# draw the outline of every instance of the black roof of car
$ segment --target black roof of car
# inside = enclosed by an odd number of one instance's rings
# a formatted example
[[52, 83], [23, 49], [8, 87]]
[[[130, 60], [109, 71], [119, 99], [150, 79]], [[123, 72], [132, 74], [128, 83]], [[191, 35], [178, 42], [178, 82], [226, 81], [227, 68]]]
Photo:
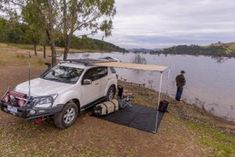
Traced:
[[65, 62], [73, 63], [84, 64], [86, 66], [92, 66], [96, 63], [112, 62], [113, 62], [113, 60], [107, 59], [101, 58], [103, 59], [68, 59], [64, 61], [61, 61], [61, 63], [67, 63]]

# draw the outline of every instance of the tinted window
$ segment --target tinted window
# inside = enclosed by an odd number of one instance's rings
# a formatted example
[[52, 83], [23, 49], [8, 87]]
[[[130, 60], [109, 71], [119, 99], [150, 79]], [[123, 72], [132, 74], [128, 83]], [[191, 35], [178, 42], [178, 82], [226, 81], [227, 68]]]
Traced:
[[85, 74], [83, 78], [83, 80], [85, 79], [89, 79], [93, 81], [101, 78], [107, 75], [108, 73], [108, 69], [105, 67], [100, 67], [96, 68], [93, 68], [88, 70]]
[[110, 69], [112, 73], [116, 73], [116, 70], [112, 67], [110, 67]]
[[108, 69], [105, 67], [100, 67], [96, 69], [98, 70], [97, 71], [98, 79], [103, 77], [107, 75], [108, 73]]
[[95, 80], [96, 76], [96, 69], [94, 68], [90, 69], [84, 74], [83, 81], [85, 79], [89, 79], [93, 81]]

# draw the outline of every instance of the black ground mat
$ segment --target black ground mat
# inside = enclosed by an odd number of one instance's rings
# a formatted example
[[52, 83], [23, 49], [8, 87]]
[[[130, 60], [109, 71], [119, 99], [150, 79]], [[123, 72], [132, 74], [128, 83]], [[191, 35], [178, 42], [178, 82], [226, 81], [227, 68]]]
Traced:
[[113, 113], [105, 116], [99, 117], [98, 118], [112, 122], [130, 127], [135, 128], [140, 130], [149, 132], [153, 133], [155, 132], [156, 114], [158, 117], [158, 122], [157, 129], [159, 128], [161, 120], [162, 120], [164, 113], [160, 112], [159, 112], [152, 108], [140, 105], [133, 105], [130, 107], [125, 107], [124, 109], [120, 109], [120, 110]]

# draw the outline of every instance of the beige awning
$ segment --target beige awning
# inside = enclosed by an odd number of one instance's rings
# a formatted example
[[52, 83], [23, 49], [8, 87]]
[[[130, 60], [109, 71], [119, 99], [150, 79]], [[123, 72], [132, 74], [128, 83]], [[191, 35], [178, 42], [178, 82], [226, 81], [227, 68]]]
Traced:
[[138, 70], [153, 71], [163, 72], [164, 71], [169, 67], [161, 65], [149, 64], [137, 64], [133, 63], [117, 62], [103, 62], [101, 63], [95, 63], [95, 65], [100, 66], [113, 67], [118, 68], [133, 69]]
[[[117, 62], [99, 62], [101, 63], [96, 63], [93, 65], [99, 66], [112, 67], [119, 68], [132, 69], [139, 70], [150, 71], [161, 72], [160, 79], [159, 87], [157, 109], [160, 104], [161, 94], [162, 88], [163, 72], [169, 68], [167, 66], [151, 64], [137, 64], [133, 63]], [[157, 131], [158, 117], [158, 112], [156, 112], [155, 128], [154, 133], [158, 132]], [[169, 70], [168, 72], [168, 78], [169, 76]]]

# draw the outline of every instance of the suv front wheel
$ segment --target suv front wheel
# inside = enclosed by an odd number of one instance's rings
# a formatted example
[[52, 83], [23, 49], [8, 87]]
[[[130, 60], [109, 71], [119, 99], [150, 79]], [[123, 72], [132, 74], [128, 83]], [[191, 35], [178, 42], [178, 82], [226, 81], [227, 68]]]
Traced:
[[69, 127], [74, 123], [78, 116], [78, 107], [75, 103], [71, 102], [67, 103], [61, 112], [57, 113], [54, 117], [54, 122], [57, 127], [63, 129]]

